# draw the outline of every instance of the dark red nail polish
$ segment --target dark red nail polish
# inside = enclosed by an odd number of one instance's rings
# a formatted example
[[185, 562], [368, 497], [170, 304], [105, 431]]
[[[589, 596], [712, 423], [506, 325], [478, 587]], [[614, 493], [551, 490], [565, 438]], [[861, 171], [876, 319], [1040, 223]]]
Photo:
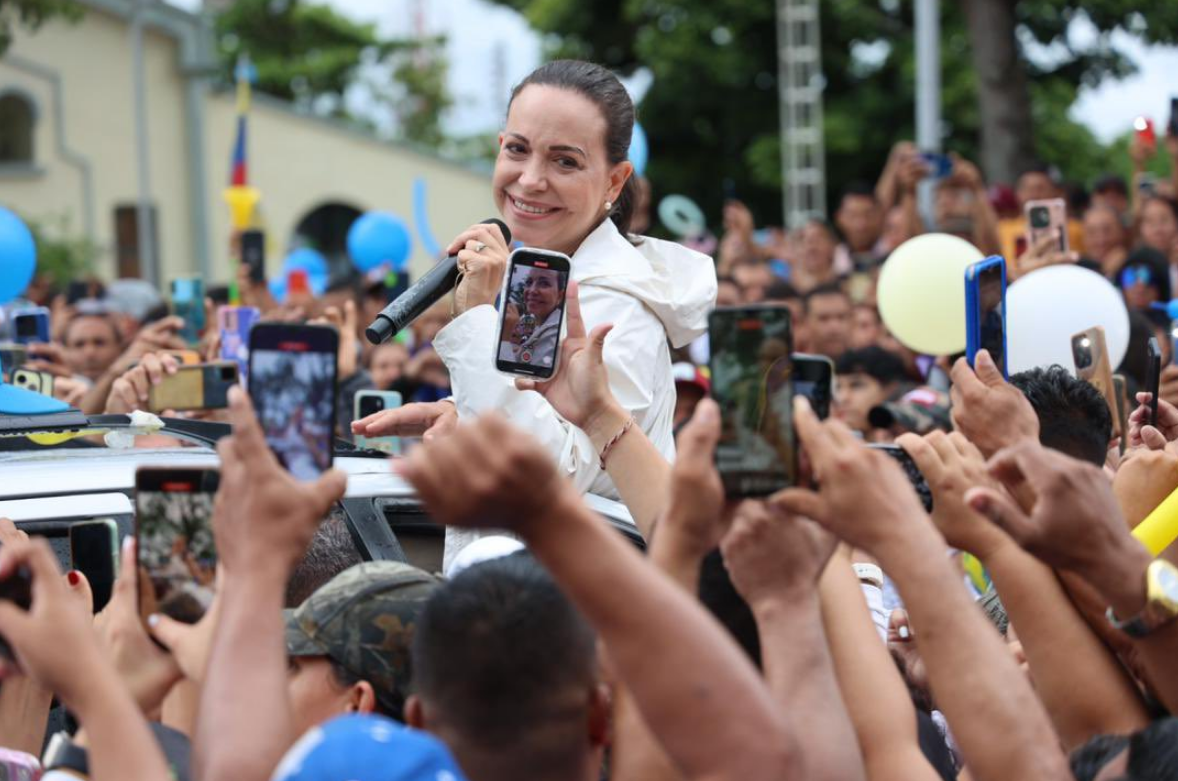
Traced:
[[70, 586], [76, 586], [80, 583], [80, 578], [78, 572], [72, 570], [67, 573], [67, 580]]

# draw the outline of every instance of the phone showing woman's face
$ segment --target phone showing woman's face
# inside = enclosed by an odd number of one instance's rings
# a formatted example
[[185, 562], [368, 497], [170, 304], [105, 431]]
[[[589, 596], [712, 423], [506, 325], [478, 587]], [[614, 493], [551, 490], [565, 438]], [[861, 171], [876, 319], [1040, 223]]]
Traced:
[[492, 181], [496, 203], [514, 237], [525, 245], [572, 254], [605, 216], [604, 202], [615, 199], [631, 168], [629, 163], [610, 164], [605, 151], [606, 121], [596, 104], [578, 92], [535, 83], [522, 89], [511, 104]]

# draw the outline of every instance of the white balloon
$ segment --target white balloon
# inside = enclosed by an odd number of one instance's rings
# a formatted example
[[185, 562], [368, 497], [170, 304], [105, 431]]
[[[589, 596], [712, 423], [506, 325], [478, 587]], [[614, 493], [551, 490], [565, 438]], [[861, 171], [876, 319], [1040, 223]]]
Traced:
[[1074, 373], [1075, 368], [1071, 350], [1071, 336], [1095, 325], [1104, 327], [1111, 367], [1115, 371], [1127, 352], [1130, 333], [1129, 315], [1120, 291], [1098, 273], [1075, 265], [1054, 265], [1039, 269], [1015, 281], [1007, 291], [1007, 371], [1012, 374], [1034, 368], [1058, 364]]

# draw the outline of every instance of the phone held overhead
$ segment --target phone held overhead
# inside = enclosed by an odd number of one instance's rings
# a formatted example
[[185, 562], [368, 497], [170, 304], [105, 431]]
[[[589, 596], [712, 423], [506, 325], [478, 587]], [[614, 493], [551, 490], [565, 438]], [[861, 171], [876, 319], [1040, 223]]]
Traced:
[[974, 366], [977, 353], [983, 349], [987, 350], [1004, 377], [1008, 377], [1006, 355], [1006, 264], [1001, 256], [992, 256], [968, 266], [965, 272], [967, 359], [970, 365]]
[[559, 346], [564, 317], [567, 286], [571, 265], [568, 256], [552, 251], [522, 248], [511, 253], [505, 279], [495, 357], [496, 368], [504, 373], [546, 379], [552, 378], [559, 363]]

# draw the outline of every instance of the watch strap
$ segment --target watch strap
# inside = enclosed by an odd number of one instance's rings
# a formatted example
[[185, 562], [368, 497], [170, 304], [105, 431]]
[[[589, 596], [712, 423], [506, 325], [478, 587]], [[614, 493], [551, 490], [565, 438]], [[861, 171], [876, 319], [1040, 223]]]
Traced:
[[1158, 592], [1158, 582], [1159, 570], [1165, 569], [1174, 571], [1173, 565], [1163, 559], [1155, 559], [1146, 570], [1147, 601], [1143, 609], [1137, 615], [1124, 620], [1118, 619], [1112, 607], [1106, 609], [1106, 618], [1112, 627], [1134, 638], [1144, 638], [1157, 629], [1178, 617], [1178, 606]]
[[74, 744], [69, 734], [63, 731], [59, 731], [52, 736], [44, 753], [42, 760], [43, 769], [47, 771], [61, 769], [72, 771], [89, 777], [88, 754], [86, 749]]

